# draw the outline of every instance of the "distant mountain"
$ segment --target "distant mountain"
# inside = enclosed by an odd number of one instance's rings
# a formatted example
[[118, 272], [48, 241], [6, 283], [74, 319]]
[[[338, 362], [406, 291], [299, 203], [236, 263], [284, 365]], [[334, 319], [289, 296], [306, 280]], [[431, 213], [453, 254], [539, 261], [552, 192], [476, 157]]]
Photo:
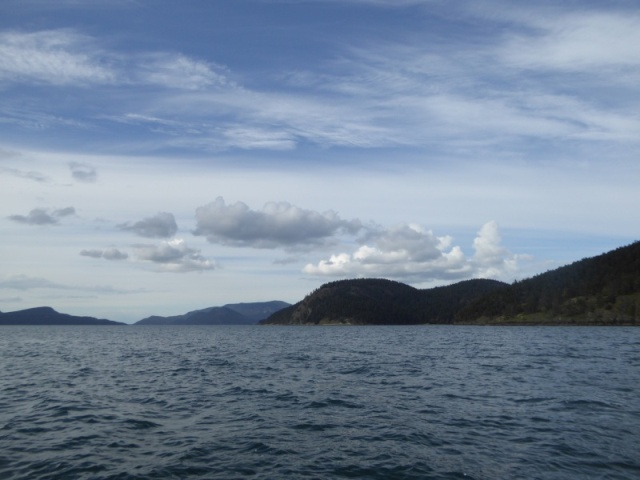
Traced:
[[268, 302], [239, 303], [223, 305], [223, 306], [237, 312], [250, 319], [255, 324], [262, 320], [267, 318], [272, 314], [290, 305], [289, 303], [281, 301], [270, 301]]
[[395, 324], [525, 324], [640, 325], [640, 241], [595, 257], [585, 259], [510, 285], [492, 280], [471, 280], [444, 287], [420, 290], [398, 282], [378, 279], [343, 280], [325, 284], [296, 304], [274, 313], [261, 324], [299, 325], [345, 324], [358, 325]]
[[353, 325], [405, 325], [431, 323], [452, 323], [456, 313], [476, 299], [494, 290], [505, 288], [507, 284], [492, 280], [469, 280], [450, 286], [424, 290], [420, 290], [402, 283], [383, 279], [357, 279], [336, 281], [324, 285], [307, 296], [304, 300], [273, 314], [260, 324], [309, 325], [342, 324]]
[[135, 323], [137, 325], [254, 325], [279, 310], [288, 306], [288, 303], [280, 301], [272, 301], [268, 302], [262, 302], [229, 304], [219, 307], [211, 307], [186, 313], [187, 314], [166, 317], [158, 316], [151, 316], [143, 319]]
[[74, 316], [60, 313], [49, 307], [36, 307], [36, 308], [4, 313], [0, 312], [0, 325], [125, 325], [124, 323], [84, 316]]

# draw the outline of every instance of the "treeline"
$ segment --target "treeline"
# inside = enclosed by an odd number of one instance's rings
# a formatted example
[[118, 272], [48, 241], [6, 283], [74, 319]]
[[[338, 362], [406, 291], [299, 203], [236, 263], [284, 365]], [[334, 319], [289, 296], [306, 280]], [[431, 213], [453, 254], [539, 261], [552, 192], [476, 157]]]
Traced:
[[501, 318], [505, 320], [523, 318], [556, 321], [564, 319], [570, 324], [572, 319], [580, 323], [622, 323], [629, 324], [638, 323], [640, 312], [640, 241], [598, 256], [581, 260], [574, 263], [513, 284], [507, 288], [493, 292], [477, 300], [459, 312], [455, 320], [459, 322], [466, 322]]

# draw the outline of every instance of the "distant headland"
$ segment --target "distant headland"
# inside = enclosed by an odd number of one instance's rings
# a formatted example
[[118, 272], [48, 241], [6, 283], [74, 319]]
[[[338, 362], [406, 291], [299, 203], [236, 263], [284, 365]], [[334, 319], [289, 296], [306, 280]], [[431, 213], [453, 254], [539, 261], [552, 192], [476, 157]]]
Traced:
[[18, 311], [4, 313], [0, 311], [0, 325], [125, 325], [125, 323], [85, 316], [76, 316], [60, 313], [50, 307], [37, 307]]

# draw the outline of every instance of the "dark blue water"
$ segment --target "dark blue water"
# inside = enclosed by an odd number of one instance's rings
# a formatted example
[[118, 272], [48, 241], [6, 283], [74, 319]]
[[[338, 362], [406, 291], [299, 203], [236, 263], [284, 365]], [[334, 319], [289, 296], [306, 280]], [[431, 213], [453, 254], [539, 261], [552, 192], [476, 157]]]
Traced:
[[640, 479], [640, 328], [487, 327], [439, 326], [411, 327], [21, 327], [0, 327], [0, 479], [195, 479], [272, 478], [569, 479]]

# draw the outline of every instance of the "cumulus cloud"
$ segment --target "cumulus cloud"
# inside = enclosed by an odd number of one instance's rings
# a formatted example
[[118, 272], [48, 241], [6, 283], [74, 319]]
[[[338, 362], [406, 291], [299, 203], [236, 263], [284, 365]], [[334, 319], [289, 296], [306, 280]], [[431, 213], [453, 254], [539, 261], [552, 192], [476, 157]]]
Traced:
[[516, 273], [518, 268], [518, 262], [521, 260], [531, 260], [530, 255], [514, 254], [501, 245], [501, 238], [498, 225], [495, 221], [489, 221], [479, 231], [473, 242], [473, 248], [475, 252], [471, 262], [474, 267], [475, 277], [488, 278], [508, 278], [508, 276]]
[[193, 235], [205, 236], [209, 242], [240, 247], [300, 249], [331, 243], [332, 238], [342, 233], [355, 234], [363, 227], [359, 220], [342, 220], [335, 211], [318, 212], [302, 209], [285, 202], [269, 202], [260, 210], [251, 210], [243, 201], [227, 205], [222, 197], [218, 197], [215, 201], [207, 205], [197, 208], [196, 213], [197, 225]]
[[160, 212], [153, 217], [149, 217], [132, 224], [129, 222], [118, 225], [118, 228], [126, 231], [130, 231], [140, 236], [150, 238], [171, 238], [177, 231], [178, 227], [173, 214], [166, 212]]
[[60, 219], [75, 214], [75, 210], [74, 207], [66, 207], [66, 208], [54, 210], [50, 210], [42, 208], [36, 208], [31, 210], [28, 215], [10, 215], [8, 218], [19, 223], [30, 225], [54, 225], [58, 224]]
[[96, 249], [82, 250], [79, 255], [94, 258], [102, 258], [108, 260], [124, 260], [128, 258], [128, 254], [119, 250], [115, 248], [109, 248], [105, 249]]
[[473, 244], [475, 255], [469, 259], [459, 246], [452, 246], [452, 239], [448, 236], [439, 237], [417, 225], [403, 225], [381, 232], [367, 239], [367, 244], [363, 244], [353, 253], [341, 253], [332, 255], [328, 260], [322, 260], [316, 264], [307, 264], [302, 271], [309, 274], [342, 277], [365, 276], [387, 277], [410, 281], [460, 280], [471, 277], [482, 278], [502, 278], [514, 272], [517, 267], [518, 257], [499, 244], [501, 240], [496, 223], [492, 221], [484, 225], [480, 230]]
[[200, 250], [191, 248], [187, 246], [183, 239], [174, 239], [172, 240], [163, 242], [159, 245], [138, 245], [136, 248], [136, 254], [138, 259], [143, 261], [152, 263], [156, 265], [160, 271], [175, 272], [184, 272], [210, 270], [215, 269], [215, 264], [200, 254]]
[[70, 162], [69, 167], [73, 178], [78, 181], [88, 183], [95, 182], [97, 178], [97, 174], [96, 169], [92, 166], [84, 163], [76, 162]]

